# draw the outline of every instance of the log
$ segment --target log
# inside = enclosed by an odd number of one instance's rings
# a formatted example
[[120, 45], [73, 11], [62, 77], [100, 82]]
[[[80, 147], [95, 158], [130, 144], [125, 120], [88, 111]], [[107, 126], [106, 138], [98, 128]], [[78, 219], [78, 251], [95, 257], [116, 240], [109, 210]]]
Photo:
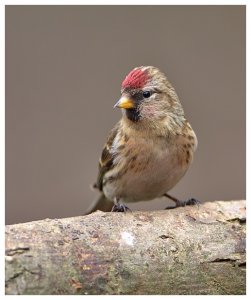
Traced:
[[180, 295], [245, 294], [246, 286], [245, 226], [246, 222], [245, 212], [246, 201], [239, 201], [221, 201], [204, 203], [199, 206], [190, 206], [168, 210], [148, 212], [144, 211], [139, 211], [123, 213], [106, 213], [98, 211], [90, 215], [61, 219], [50, 219], [6, 226], [6, 281], [5, 290], [6, 294], [59, 294], [63, 295], [72, 294], [124, 294], [146, 295], [151, 294]]

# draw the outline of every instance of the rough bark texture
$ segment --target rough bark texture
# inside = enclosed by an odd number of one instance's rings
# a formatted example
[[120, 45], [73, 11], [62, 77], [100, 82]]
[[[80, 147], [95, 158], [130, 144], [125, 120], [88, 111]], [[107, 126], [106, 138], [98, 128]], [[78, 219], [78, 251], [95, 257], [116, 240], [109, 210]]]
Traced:
[[197, 207], [187, 207], [171, 210], [150, 212], [112, 213], [97, 212], [90, 215], [63, 219], [49, 219], [27, 223], [6, 226], [6, 294], [185, 294], [245, 294], [245, 275], [246, 271], [245, 246], [245, 200], [228, 202], [222, 201], [206, 203]]

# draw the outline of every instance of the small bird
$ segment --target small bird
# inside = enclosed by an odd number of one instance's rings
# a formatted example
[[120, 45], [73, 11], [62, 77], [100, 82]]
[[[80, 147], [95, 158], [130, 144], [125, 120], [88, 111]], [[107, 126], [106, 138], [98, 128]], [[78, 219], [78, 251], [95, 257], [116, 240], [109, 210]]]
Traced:
[[135, 68], [127, 75], [122, 83], [121, 92], [121, 97], [114, 107], [122, 108], [122, 118], [111, 131], [103, 150], [99, 163], [99, 171], [97, 180], [94, 187], [100, 190], [101, 194], [98, 201], [91, 206], [87, 213], [97, 210], [125, 212], [129, 209], [123, 202], [131, 202], [151, 200], [158, 197], [165, 196], [176, 202], [174, 207], [197, 204], [197, 200], [193, 198], [185, 201], [179, 200], [166, 193], [177, 184], [187, 171], [193, 159], [194, 153], [197, 147], [197, 138], [191, 126], [185, 117], [183, 109], [175, 90], [164, 74], [158, 68], [151, 66], [142, 66]]

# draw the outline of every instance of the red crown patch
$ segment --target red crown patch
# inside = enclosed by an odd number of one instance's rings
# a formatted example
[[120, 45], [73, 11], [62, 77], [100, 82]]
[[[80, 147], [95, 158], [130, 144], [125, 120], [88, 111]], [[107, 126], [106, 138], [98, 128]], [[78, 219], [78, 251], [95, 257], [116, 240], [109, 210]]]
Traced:
[[135, 69], [137, 70], [132, 70], [126, 77], [122, 83], [122, 88], [140, 88], [144, 87], [149, 78], [149, 76], [146, 71], [144, 71], [140, 69]]

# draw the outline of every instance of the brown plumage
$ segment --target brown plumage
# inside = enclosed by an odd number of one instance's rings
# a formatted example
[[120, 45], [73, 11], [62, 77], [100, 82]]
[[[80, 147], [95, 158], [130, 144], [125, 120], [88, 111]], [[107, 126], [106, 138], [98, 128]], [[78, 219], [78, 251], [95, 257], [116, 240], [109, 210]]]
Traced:
[[[97, 181], [95, 185], [102, 193], [99, 202], [93, 205], [88, 212], [98, 209], [109, 210], [114, 206], [113, 211], [123, 211], [127, 209], [123, 202], [130, 202], [148, 200], [165, 195], [179, 180], [183, 177], [192, 161], [194, 152], [197, 146], [197, 138], [191, 126], [185, 118], [183, 108], [173, 87], [167, 79], [165, 75], [156, 68], [151, 67], [139, 67], [132, 70], [126, 77], [122, 84], [121, 97], [114, 107], [122, 108], [122, 118], [112, 130], [104, 147], [99, 164], [99, 172]], [[182, 202], [170, 196], [178, 205], [192, 204], [196, 201]]]

